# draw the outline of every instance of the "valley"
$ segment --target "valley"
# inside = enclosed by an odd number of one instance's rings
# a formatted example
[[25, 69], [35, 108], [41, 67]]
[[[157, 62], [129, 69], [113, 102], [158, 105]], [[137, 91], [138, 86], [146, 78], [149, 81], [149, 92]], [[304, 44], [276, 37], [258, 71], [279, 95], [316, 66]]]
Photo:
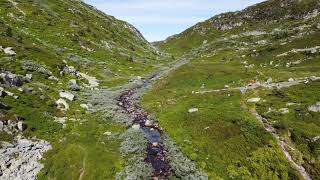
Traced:
[[140, 32], [131, 25], [106, 14], [81, 1], [70, 0], [66, 1], [34, 0], [30, 1], [2, 0], [0, 6], [0, 179], [184, 179], [298, 179], [320, 179], [320, 15], [320, 4], [318, 0], [269, 0], [239, 11], [217, 15], [163, 41], [150, 43], [145, 40]]

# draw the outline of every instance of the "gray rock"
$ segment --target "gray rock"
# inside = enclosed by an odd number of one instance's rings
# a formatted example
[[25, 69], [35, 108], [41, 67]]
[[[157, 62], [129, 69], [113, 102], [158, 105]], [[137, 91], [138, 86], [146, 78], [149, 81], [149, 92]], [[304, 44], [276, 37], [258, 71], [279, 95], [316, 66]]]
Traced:
[[18, 126], [18, 130], [22, 132], [27, 128], [26, 124], [25, 124], [21, 121], [19, 121], [17, 125]]
[[24, 81], [24, 78], [22, 76], [14, 74], [8, 71], [0, 71], [0, 83], [6, 85], [11, 86], [15, 86], [19, 87], [23, 85]]
[[61, 98], [63, 98], [67, 99], [71, 101], [73, 101], [75, 97], [72, 93], [68, 92], [60, 92], [59, 94]]
[[38, 72], [42, 74], [47, 77], [51, 76], [52, 74], [52, 72], [47, 69], [43, 66], [33, 61], [29, 60], [22, 62], [22, 69], [25, 70], [33, 72]]
[[315, 103], [317, 104], [308, 107], [308, 110], [311, 112], [320, 112], [320, 102]]
[[68, 89], [72, 91], [79, 91], [80, 90], [80, 86], [78, 85], [76, 80], [74, 79], [73, 79], [69, 81], [68, 85]]
[[0, 120], [0, 131], [2, 131], [4, 127], [4, 125], [3, 121]]

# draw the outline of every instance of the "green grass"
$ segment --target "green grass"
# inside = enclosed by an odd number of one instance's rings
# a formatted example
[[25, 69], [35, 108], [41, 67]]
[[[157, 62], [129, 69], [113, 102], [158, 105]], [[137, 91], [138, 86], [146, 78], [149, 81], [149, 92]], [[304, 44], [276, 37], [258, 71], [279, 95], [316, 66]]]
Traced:
[[[308, 85], [300, 85], [280, 90], [268, 91], [263, 91], [259, 92], [260, 96], [267, 101], [258, 105], [257, 108], [258, 112], [267, 118], [271, 123], [272, 121], [274, 125], [282, 135], [284, 137], [289, 137], [290, 140], [301, 153], [304, 161], [303, 164], [310, 173], [315, 179], [320, 176], [319, 169], [320, 147], [318, 141], [312, 141], [313, 138], [320, 135], [320, 114], [318, 113], [308, 112], [308, 107], [320, 101], [319, 91], [320, 89], [320, 82], [315, 82]], [[278, 110], [282, 108], [285, 108], [287, 103], [296, 103], [295, 105], [288, 107], [291, 113], [285, 114], [281, 114]], [[270, 107], [274, 112], [267, 113]]]
[[[271, 178], [288, 179], [298, 178], [297, 173], [292, 169], [277, 145], [271, 135], [265, 131], [261, 125], [247, 110], [242, 108], [241, 103], [243, 101], [240, 92], [230, 92], [212, 93], [200, 95], [192, 94], [192, 90], [199, 91], [202, 83], [206, 84], [205, 89], [215, 89], [224, 88], [224, 85], [229, 84], [235, 86], [247, 83], [255, 74], [251, 72], [244, 73], [244, 69], [236, 62], [225, 63], [218, 63], [219, 57], [211, 59], [199, 59], [192, 62], [171, 73], [165, 78], [156, 83], [155, 87], [143, 97], [143, 105], [150, 112], [155, 114], [161, 126], [178, 144], [189, 158], [195, 161], [198, 167], [204, 170], [208, 173], [210, 179], [215, 179], [219, 177], [226, 179], [245, 177], [265, 179]], [[283, 164], [278, 166], [270, 163], [261, 163], [258, 159], [260, 158], [272, 162], [278, 160]], [[189, 114], [187, 110], [191, 108], [198, 108], [199, 112]]]

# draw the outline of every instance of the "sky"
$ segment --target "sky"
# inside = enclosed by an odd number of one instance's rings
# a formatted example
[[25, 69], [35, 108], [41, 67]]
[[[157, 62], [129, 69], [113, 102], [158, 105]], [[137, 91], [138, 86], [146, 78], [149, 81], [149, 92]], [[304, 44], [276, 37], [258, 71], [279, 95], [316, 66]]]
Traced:
[[128, 22], [135, 26], [144, 36], [149, 42], [163, 40], [172, 35], [179, 33], [201, 21], [208, 19], [213, 16], [225, 12], [234, 11], [243, 9], [251, 5], [264, 1], [265, 0], [85, 0], [83, 1], [110, 15], [114, 16], [117, 18]]

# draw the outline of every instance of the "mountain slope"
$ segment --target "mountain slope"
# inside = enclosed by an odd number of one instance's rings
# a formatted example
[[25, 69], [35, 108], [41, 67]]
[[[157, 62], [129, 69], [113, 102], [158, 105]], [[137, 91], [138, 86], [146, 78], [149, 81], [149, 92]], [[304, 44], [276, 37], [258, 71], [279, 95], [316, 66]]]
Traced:
[[278, 0], [269, 0], [240, 11], [218, 15], [162, 42], [156, 44], [161, 50], [191, 61], [159, 81], [152, 90], [144, 96], [143, 103], [145, 108], [156, 115], [161, 126], [177, 143], [188, 157], [196, 162], [198, 166], [208, 174], [210, 179], [320, 179], [319, 152], [319, 115], [318, 106], [320, 99], [319, 94], [320, 60], [320, 3], [316, 0], [299, 1], [295, 0], [282, 1]]
[[193, 48], [196, 48], [206, 43], [235, 34], [248, 31], [269, 31], [276, 28], [297, 22], [298, 23], [304, 20], [317, 16], [320, 5], [318, 1], [312, 0], [306, 0], [302, 1], [294, 0], [286, 0], [282, 1], [276, 0], [269, 0], [237, 12], [233, 12], [217, 15], [203, 22], [199, 23], [183, 32], [181, 34], [175, 35], [162, 42], [157, 43], [161, 50], [174, 54], [179, 55], [187, 52]]
[[[44, 179], [112, 179], [123, 169], [126, 158], [121, 155], [120, 148], [121, 138], [107, 139], [105, 134], [119, 134], [124, 132], [126, 128], [123, 124], [114, 122], [102, 112], [92, 113], [88, 111], [96, 104], [88, 104], [84, 92], [95, 93], [98, 88], [110, 88], [140, 79], [140, 76], [147, 74], [166, 61], [160, 58], [157, 52], [132, 25], [109, 16], [78, 0], [30, 0], [26, 1], [10, 0], [0, 0], [0, 7], [0, 150], [1, 154], [0, 163], [0, 179], [11, 179], [19, 176], [31, 179], [39, 178]], [[44, 155], [44, 161], [40, 161]]]

